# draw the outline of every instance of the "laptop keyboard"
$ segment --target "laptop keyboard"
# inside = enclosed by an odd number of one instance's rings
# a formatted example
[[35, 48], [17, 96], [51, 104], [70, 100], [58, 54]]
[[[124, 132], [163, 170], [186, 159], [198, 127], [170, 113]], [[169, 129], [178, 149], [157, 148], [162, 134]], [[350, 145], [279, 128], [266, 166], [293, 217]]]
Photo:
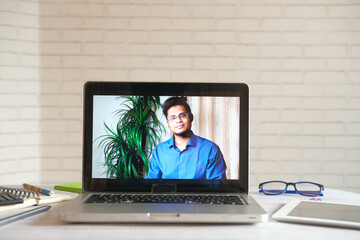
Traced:
[[243, 201], [237, 196], [223, 195], [184, 195], [154, 194], [151, 195], [145, 194], [94, 194], [89, 198], [87, 199], [85, 203], [160, 203], [195, 204], [214, 204], [237, 205], [244, 205]]

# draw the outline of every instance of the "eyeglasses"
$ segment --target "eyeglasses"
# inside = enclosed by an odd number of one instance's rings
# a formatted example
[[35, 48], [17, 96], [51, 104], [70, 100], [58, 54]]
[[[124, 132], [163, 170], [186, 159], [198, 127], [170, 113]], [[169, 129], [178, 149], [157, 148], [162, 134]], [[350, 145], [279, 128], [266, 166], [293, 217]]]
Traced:
[[188, 118], [191, 114], [189, 113], [181, 113], [177, 116], [172, 116], [167, 119], [169, 122], [172, 122], [176, 120], [177, 118], [182, 119]]
[[[280, 195], [285, 193], [296, 194], [296, 193], [305, 196], [314, 197], [319, 196], [323, 196], [324, 186], [320, 184], [312, 182], [307, 182], [307, 181], [292, 183], [293, 182], [275, 181], [267, 181], [269, 182], [264, 182], [259, 184], [259, 192], [261, 192], [267, 195]], [[288, 190], [288, 185], [292, 185], [294, 188], [294, 190]]]

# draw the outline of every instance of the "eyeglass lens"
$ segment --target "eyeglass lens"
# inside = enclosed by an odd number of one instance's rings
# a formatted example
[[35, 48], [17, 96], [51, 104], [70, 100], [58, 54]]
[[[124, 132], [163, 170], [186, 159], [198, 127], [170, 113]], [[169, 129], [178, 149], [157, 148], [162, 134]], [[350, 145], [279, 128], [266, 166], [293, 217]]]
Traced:
[[[307, 196], [316, 196], [321, 192], [321, 188], [317, 185], [309, 182], [298, 182], [300, 183], [295, 183], [295, 189], [299, 194]], [[264, 193], [270, 195], [275, 195], [283, 193], [286, 189], [286, 185], [288, 185], [284, 182], [271, 182], [263, 184], [262, 188]]]
[[265, 194], [272, 195], [280, 194], [284, 192], [286, 187], [286, 183], [282, 182], [270, 182], [268, 183], [264, 183], [262, 186], [263, 191]]
[[311, 183], [305, 182], [303, 183], [299, 182], [301, 183], [296, 183], [295, 185], [297, 192], [303, 195], [310, 196], [315, 196], [319, 194], [321, 190], [321, 189], [318, 185]]

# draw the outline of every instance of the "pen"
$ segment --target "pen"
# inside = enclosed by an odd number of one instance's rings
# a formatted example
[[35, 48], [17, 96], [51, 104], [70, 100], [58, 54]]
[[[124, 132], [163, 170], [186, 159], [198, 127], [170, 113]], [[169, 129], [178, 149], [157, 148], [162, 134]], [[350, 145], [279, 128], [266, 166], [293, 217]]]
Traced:
[[45, 194], [45, 195], [52, 196], [54, 195], [54, 192], [49, 190], [37, 187], [24, 183], [23, 186], [24, 188], [29, 189], [33, 191], [34, 191]]
[[26, 217], [34, 215], [48, 210], [51, 206], [47, 205], [43, 206], [40, 206], [35, 208], [18, 214], [8, 217], [1, 219], [0, 220], [0, 226], [12, 222], [22, 219]]

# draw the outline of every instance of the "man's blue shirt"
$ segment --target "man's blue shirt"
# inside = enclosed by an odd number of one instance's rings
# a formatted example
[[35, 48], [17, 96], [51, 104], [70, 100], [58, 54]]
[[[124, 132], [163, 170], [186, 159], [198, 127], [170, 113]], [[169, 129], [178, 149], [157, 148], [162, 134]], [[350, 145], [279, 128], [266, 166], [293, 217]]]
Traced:
[[174, 141], [174, 136], [168, 140], [157, 145], [152, 154], [152, 158], [149, 165], [149, 171], [146, 178], [149, 179], [226, 179], [226, 165], [219, 147], [214, 143], [204, 138], [194, 135], [192, 135], [185, 149], [182, 151], [175, 146]]

